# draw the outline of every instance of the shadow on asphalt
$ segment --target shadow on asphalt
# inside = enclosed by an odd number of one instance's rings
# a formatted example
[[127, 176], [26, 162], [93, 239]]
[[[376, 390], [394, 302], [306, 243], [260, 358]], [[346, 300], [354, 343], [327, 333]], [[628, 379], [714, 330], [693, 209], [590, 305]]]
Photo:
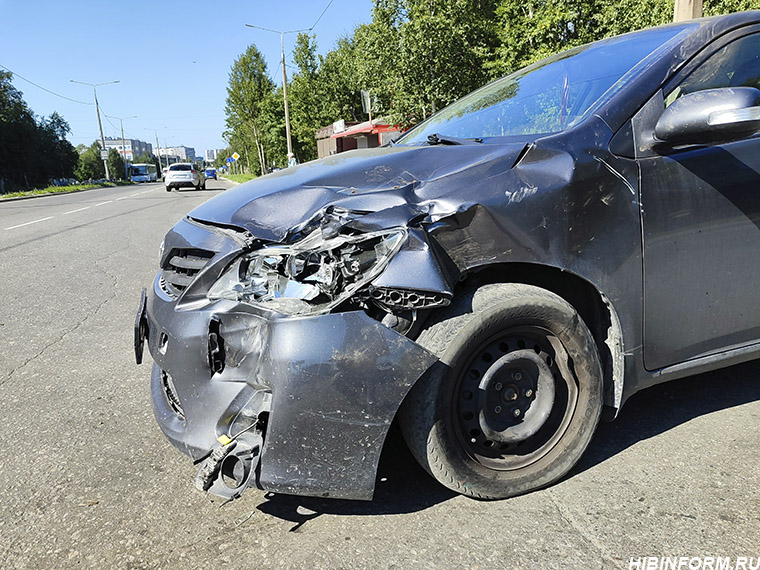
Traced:
[[[700, 416], [760, 400], [760, 363], [753, 362], [689, 378], [668, 382], [639, 392], [628, 400], [615, 421], [601, 424], [587, 451], [568, 477], [572, 477], [616, 455], [636, 443], [658, 435]], [[266, 501], [257, 507], [262, 512], [296, 524], [290, 530], [295, 533], [306, 523], [322, 514], [345, 515], [375, 515], [417, 512], [450, 499], [456, 495], [435, 482], [417, 463], [406, 447], [399, 429], [394, 424], [389, 433], [380, 461], [375, 497], [371, 502], [338, 500], [270, 494], [266, 495]]]
[[256, 507], [261, 511], [272, 516], [297, 523], [290, 531], [297, 532], [303, 524], [322, 514], [345, 515], [378, 515], [417, 512], [450, 499], [457, 494], [440, 485], [421, 468], [408, 450], [398, 427], [394, 422], [389, 432], [379, 463], [374, 500], [370, 502], [279, 495], [270, 493], [266, 495], [267, 501]]
[[197, 190], [191, 187], [174, 189], [173, 192], [178, 193], [200, 193], [214, 191], [222, 191], [228, 189], [220, 185], [212, 185], [207, 183], [207, 187]]
[[760, 400], [760, 362], [751, 362], [688, 378], [667, 382], [644, 390], [631, 397], [623, 406], [617, 419], [612, 422], [600, 424], [587, 452], [571, 472], [570, 477], [582, 472], [616, 455], [636, 443], [658, 435], [698, 417], [751, 402]]

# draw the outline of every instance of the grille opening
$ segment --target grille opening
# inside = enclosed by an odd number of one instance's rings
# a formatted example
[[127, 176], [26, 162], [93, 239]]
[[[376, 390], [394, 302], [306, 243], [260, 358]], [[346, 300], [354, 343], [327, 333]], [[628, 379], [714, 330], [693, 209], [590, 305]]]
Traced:
[[195, 277], [206, 265], [210, 259], [214, 256], [214, 252], [198, 249], [177, 249], [169, 256], [162, 269], [162, 273], [160, 283], [164, 291], [171, 296], [176, 298], [191, 284]]

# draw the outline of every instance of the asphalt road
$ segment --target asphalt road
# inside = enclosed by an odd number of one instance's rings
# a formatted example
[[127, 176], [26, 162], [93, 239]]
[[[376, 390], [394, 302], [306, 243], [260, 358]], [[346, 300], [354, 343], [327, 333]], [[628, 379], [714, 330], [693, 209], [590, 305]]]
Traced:
[[191, 485], [196, 469], [167, 443], [153, 420], [149, 398], [149, 365], [135, 366], [132, 343], [133, 323], [141, 287], [149, 285], [157, 269], [158, 247], [165, 232], [190, 209], [218, 193], [228, 183], [209, 181], [208, 190], [166, 193], [159, 183], [0, 203], [0, 272], [2, 287], [0, 373], [0, 568], [276, 568], [628, 568], [631, 556], [760, 556], [760, 365], [754, 363], [649, 389], [632, 398], [614, 423], [602, 425], [581, 463], [565, 480], [550, 488], [510, 500], [487, 503], [456, 496], [436, 485], [412, 460], [394, 430], [384, 450], [375, 501], [366, 503], [266, 495], [253, 489], [229, 505], [202, 495]]

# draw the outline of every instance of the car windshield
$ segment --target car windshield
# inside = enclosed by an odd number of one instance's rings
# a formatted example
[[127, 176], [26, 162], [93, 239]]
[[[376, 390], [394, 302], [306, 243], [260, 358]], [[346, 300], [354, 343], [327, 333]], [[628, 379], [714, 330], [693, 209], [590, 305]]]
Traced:
[[547, 134], [560, 132], [578, 123], [612, 95], [634, 69], [662, 46], [668, 43], [681, 33], [691, 29], [693, 25], [659, 28], [609, 39], [571, 49], [550, 57], [493, 82], [467, 95], [414, 128], [399, 140], [399, 144], [425, 143], [432, 134], [464, 139], [490, 137]]
[[182, 164], [176, 164], [178, 165], [173, 165], [168, 168], [172, 171], [189, 171], [192, 169], [190, 165]]

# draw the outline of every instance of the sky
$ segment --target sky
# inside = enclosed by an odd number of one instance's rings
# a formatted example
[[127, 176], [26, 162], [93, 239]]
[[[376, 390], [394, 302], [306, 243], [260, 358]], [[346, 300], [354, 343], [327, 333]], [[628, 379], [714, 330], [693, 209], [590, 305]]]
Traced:
[[[371, 20], [372, 0], [225, 0], [218, 2], [194, 0], [156, 0], [152, 2], [116, 2], [109, 0], [0, 0], [0, 66], [14, 73], [13, 85], [22, 92], [27, 105], [39, 117], [58, 112], [72, 127], [68, 139], [73, 145], [90, 144], [99, 137], [92, 87], [71, 83], [70, 79], [92, 84], [120, 81], [96, 88], [105, 137], [121, 137], [119, 116], [123, 121], [125, 137], [143, 140], [155, 146], [157, 133], [160, 146], [192, 146], [200, 156], [206, 149], [224, 148], [224, 109], [229, 70], [235, 59], [252, 43], [264, 54], [272, 80], [281, 85], [280, 35], [250, 28], [246, 24], [286, 31], [313, 27], [320, 54], [331, 50], [339, 37], [350, 35], [357, 26]], [[291, 51], [295, 44], [296, 34], [285, 35], [286, 64], [293, 65]], [[25, 79], [68, 99], [61, 98], [29, 83]]]

